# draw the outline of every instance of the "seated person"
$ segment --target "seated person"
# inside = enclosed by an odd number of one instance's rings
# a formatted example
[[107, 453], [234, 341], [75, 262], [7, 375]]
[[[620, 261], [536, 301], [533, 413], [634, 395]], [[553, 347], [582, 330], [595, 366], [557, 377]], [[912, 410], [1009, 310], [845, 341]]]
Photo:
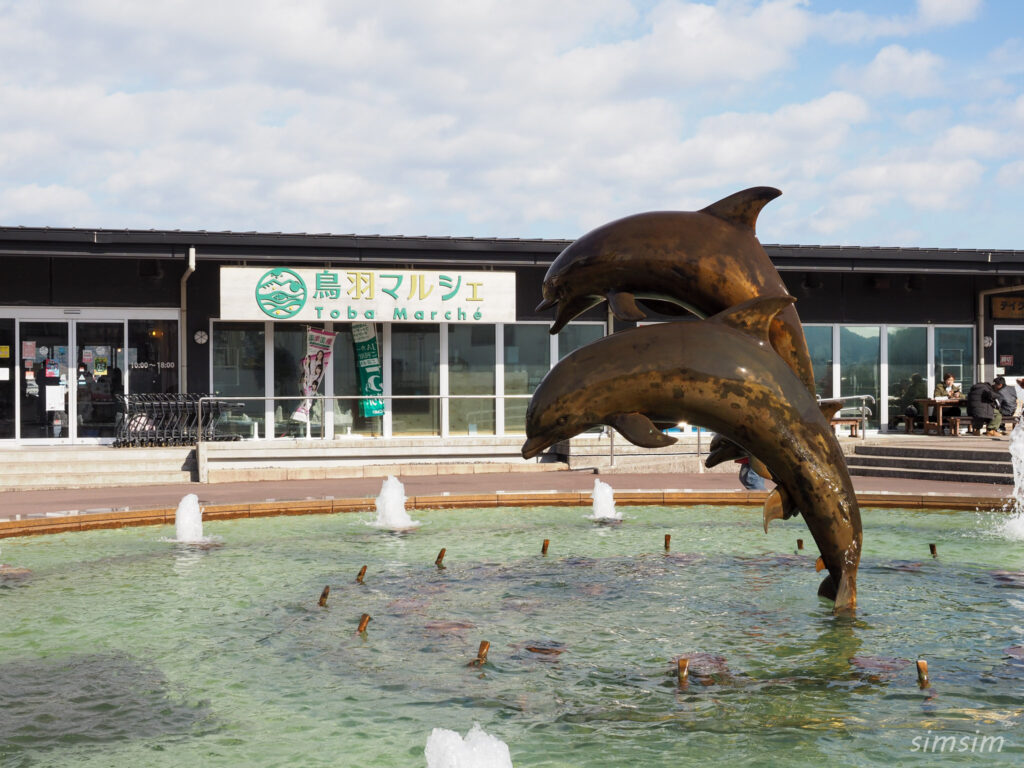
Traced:
[[971, 417], [976, 428], [987, 422], [985, 436], [1002, 436], [998, 430], [1002, 420], [1002, 415], [999, 409], [1000, 399], [997, 393], [1004, 386], [1005, 382], [1000, 376], [990, 384], [986, 382], [980, 382], [971, 387], [968, 393], [967, 400], [968, 415]]
[[927, 392], [926, 383], [919, 373], [914, 373], [909, 380], [904, 385], [897, 404], [899, 409], [907, 416], [917, 418], [920, 414], [919, 406], [916, 401], [927, 398]]
[[1003, 429], [1008, 421], [1018, 416], [1018, 400], [1015, 387], [1006, 386], [1004, 377], [1000, 376], [994, 382], [1002, 382], [1002, 386], [998, 388], [999, 408], [1003, 421]]
[[[960, 387], [956, 384], [954, 375], [946, 371], [941, 382], [937, 382], [933, 394], [933, 399], [961, 399], [963, 396]], [[948, 407], [943, 410], [944, 415], [953, 416], [958, 416], [962, 413], [959, 407]]]

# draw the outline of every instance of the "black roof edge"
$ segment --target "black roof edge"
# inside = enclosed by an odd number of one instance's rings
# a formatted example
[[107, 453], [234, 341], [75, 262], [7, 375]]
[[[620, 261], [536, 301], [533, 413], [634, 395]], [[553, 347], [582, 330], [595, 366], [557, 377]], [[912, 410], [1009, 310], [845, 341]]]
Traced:
[[[355, 260], [368, 262], [380, 260], [427, 261], [448, 258], [454, 261], [472, 259], [475, 253], [479, 262], [496, 264], [547, 263], [573, 240], [545, 239], [285, 233], [179, 230], [93, 229], [9, 226], [0, 228], [0, 254], [9, 254], [120, 258], [182, 258], [193, 245], [200, 260], [263, 260], [282, 259], [314, 262]], [[899, 268], [898, 262], [929, 262], [937, 268], [953, 267], [956, 262], [970, 271], [1020, 265], [1024, 270], [1024, 250], [937, 248], [885, 246], [764, 244], [765, 250], [780, 269], [816, 268], [831, 264], [844, 269], [844, 261], [856, 262], [859, 268], [868, 268], [875, 261], [879, 270]]]

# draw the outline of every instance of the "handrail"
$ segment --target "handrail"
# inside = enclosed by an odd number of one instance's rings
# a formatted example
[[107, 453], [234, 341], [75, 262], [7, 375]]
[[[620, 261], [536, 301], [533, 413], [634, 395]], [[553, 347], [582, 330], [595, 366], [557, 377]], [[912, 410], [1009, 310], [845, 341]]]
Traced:
[[[237, 396], [211, 395], [200, 397], [197, 404], [199, 419], [201, 424], [204, 403], [218, 402], [234, 404], [239, 401], [254, 402], [281, 401], [328, 401], [347, 400], [358, 401], [367, 400], [380, 401], [403, 400], [487, 400], [494, 401], [500, 397], [506, 400], [530, 399], [532, 394], [506, 394], [502, 395], [490, 394], [475, 395], [471, 394], [462, 395], [458, 394], [404, 395], [304, 395], [291, 395], [259, 396]], [[197, 441], [197, 448], [203, 441], [204, 435], [201, 429]]]
[[[859, 400], [861, 404], [849, 406], [852, 408], [857, 408], [859, 412], [860, 422], [860, 437], [862, 440], [866, 439], [867, 425], [867, 420], [869, 416], [873, 415], [873, 411], [868, 407], [868, 403], [875, 405], [877, 401], [873, 395], [867, 394], [860, 395], [850, 395], [823, 399], [836, 401]], [[817, 399], [819, 403], [824, 400], [818, 395]], [[846, 409], [843, 406], [840, 410]]]

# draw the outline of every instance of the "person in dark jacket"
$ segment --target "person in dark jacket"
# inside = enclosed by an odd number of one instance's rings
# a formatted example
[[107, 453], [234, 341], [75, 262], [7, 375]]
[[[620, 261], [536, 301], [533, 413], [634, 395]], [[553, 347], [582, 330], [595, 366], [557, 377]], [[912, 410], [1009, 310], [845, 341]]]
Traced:
[[998, 388], [998, 395], [1000, 400], [999, 407], [1003, 422], [1003, 428], [1005, 429], [1007, 423], [1016, 415], [1017, 409], [1017, 400], [1016, 387], [1006, 385], [1004, 377], [1000, 376], [994, 381], [997, 383], [1001, 382], [1002, 386]]
[[1005, 386], [1005, 382], [1000, 376], [991, 384], [984, 382], [980, 382], [972, 386], [968, 393], [967, 400], [968, 415], [972, 418], [975, 427], [979, 427], [986, 422], [987, 430], [985, 434], [989, 436], [1000, 436], [999, 427], [1002, 421], [1002, 415], [999, 408], [1000, 402], [998, 391]]

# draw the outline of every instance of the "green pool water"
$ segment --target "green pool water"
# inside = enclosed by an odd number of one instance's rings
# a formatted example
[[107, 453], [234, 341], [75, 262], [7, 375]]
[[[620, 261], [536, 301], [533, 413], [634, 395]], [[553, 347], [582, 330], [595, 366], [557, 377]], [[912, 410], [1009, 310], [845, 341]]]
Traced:
[[[208, 523], [204, 529], [222, 544], [207, 550], [170, 543], [171, 525], [2, 541], [2, 561], [32, 569], [26, 578], [0, 580], [0, 766], [422, 766], [424, 744], [435, 726], [466, 732], [474, 722], [509, 744], [514, 766], [936, 765], [1020, 765], [1024, 747], [1024, 543], [1001, 537], [987, 514], [866, 510], [857, 619], [836, 619], [816, 593], [813, 541], [800, 519], [775, 523], [766, 537], [754, 509], [625, 507], [625, 522], [612, 528], [595, 525], [582, 507], [415, 512], [423, 526], [404, 536], [366, 526], [371, 515], [310, 516]], [[676, 686], [674, 659], [690, 656], [693, 675], [685, 690]], [[482, 669], [467, 667], [481, 640], [491, 641], [490, 661]], [[919, 690], [913, 661], [928, 659], [933, 688]], [[354, 633], [363, 612], [373, 617], [365, 636]], [[332, 586], [327, 609], [316, 606], [323, 585]], [[433, 566], [441, 547], [447, 548], [444, 571]], [[561, 654], [537, 654], [526, 647], [555, 647]], [[369, 566], [364, 586], [353, 582], [363, 564]], [[672, 553], [662, 551], [665, 533], [672, 534]], [[539, 556], [544, 538], [551, 539], [548, 557]], [[812, 549], [795, 555], [797, 537]]]

